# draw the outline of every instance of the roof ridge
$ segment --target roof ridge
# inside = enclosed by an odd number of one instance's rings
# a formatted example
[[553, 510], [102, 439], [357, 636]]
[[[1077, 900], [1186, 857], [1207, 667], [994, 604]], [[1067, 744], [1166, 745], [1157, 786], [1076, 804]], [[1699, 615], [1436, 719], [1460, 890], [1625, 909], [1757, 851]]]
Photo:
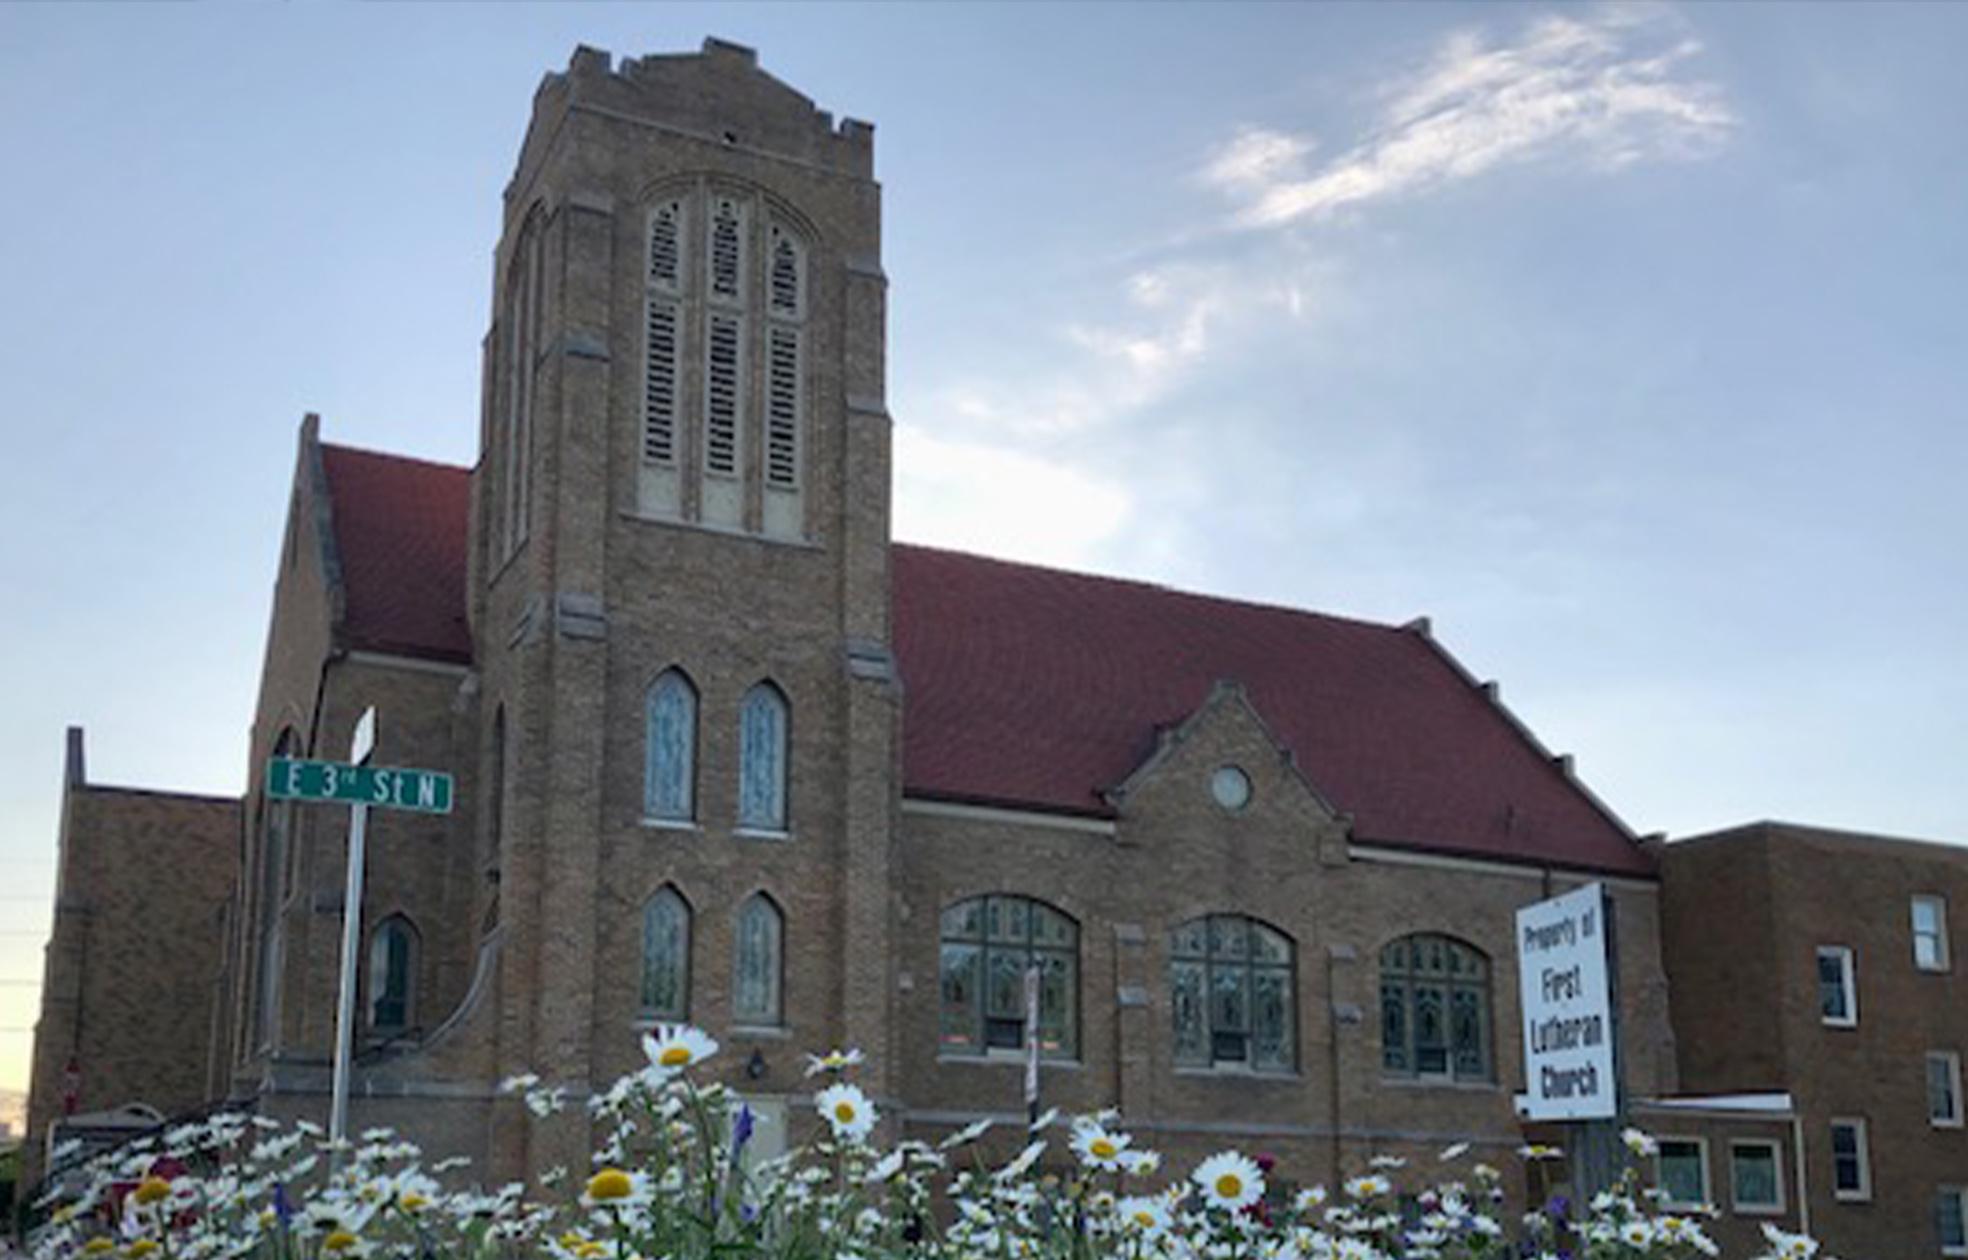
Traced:
[[407, 464], [414, 464], [446, 471], [469, 474], [473, 471], [473, 466], [457, 464], [439, 460], [341, 443], [321, 441], [318, 445], [325, 451], [334, 451]]
[[1412, 622], [1400, 624], [1294, 606], [1274, 601], [1251, 599], [1193, 590], [1138, 578], [1090, 572], [1060, 566], [1006, 558], [968, 550], [891, 540], [891, 547], [937, 555], [957, 557], [1015, 568], [1060, 575], [1115, 586], [1131, 587], [1154, 593], [1210, 603], [1313, 618], [1396, 634], [1408, 634]]

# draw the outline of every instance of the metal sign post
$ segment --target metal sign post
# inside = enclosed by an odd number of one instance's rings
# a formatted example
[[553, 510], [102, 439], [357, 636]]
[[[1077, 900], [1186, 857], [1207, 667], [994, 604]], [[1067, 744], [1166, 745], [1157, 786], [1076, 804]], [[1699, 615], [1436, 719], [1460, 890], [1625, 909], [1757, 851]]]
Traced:
[[1028, 1125], [1036, 1125], [1040, 1112], [1039, 1069], [1040, 1051], [1039, 1020], [1040, 994], [1040, 965], [1035, 961], [1027, 966], [1024, 978], [1024, 989], [1026, 1056], [1024, 1079], [1024, 1094], [1027, 1111]]
[[436, 814], [450, 813], [455, 785], [451, 775], [435, 770], [373, 767], [367, 764], [376, 746], [377, 712], [373, 705], [365, 710], [352, 733], [349, 763], [320, 762], [281, 757], [269, 761], [263, 787], [268, 799], [347, 805], [351, 808], [343, 914], [329, 1129], [331, 1171], [338, 1161], [346, 1135], [363, 899], [367, 818], [370, 807]]
[[[339, 1163], [346, 1136], [349, 1081], [351, 1064], [357, 963], [361, 925], [364, 882], [367, 803], [357, 803], [351, 809], [339, 968], [339, 984], [329, 1132], [331, 1173]], [[375, 747], [376, 709], [370, 706], [357, 723], [351, 745], [350, 764], [363, 767]]]

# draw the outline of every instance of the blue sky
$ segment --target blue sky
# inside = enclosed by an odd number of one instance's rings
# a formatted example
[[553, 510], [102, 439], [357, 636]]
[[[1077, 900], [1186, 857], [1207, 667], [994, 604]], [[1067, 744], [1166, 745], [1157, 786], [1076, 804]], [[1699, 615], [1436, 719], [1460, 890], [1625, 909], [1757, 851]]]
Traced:
[[0, 205], [0, 696], [0, 1089], [23, 1078], [50, 896], [63, 726], [86, 724], [95, 779], [214, 792], [239, 790], [298, 417], [319, 410], [329, 440], [469, 463], [498, 207], [535, 84], [581, 41], [624, 55], [693, 49], [709, 33], [757, 46], [764, 66], [836, 113], [874, 120], [885, 199], [898, 536], [1395, 622], [1430, 614], [1440, 636], [1639, 830], [1686, 834], [1763, 816], [1968, 841], [1968, 594], [1963, 594], [1968, 330], [1968, 94], [1958, 74], [1968, 8], [1938, 5], [829, 7], [825, 6], [0, 7], [0, 147], [12, 173]]

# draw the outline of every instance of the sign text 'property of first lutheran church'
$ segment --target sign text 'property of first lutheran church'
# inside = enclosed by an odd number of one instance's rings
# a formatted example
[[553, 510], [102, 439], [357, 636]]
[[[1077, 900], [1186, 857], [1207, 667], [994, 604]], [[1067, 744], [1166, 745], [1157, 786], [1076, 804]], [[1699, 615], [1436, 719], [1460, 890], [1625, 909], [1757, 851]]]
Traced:
[[1611, 1005], [1606, 900], [1602, 884], [1595, 883], [1516, 911], [1516, 920], [1527, 1089], [1523, 1111], [1531, 1119], [1585, 1120], [1610, 1118], [1616, 1114], [1618, 1089], [1615, 1071], [1615, 1027]]

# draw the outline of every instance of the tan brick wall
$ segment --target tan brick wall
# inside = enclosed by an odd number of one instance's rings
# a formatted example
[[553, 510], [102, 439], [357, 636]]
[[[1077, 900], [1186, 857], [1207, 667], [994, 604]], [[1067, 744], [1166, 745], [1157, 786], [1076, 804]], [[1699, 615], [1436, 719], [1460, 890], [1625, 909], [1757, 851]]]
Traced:
[[236, 801], [70, 783], [65, 793], [56, 910], [46, 960], [30, 1085], [27, 1152], [29, 1185], [37, 1175], [47, 1125], [63, 1113], [66, 1071], [71, 1055], [81, 1069], [77, 1111], [101, 1111], [144, 1102], [167, 1117], [201, 1105], [207, 1098], [206, 1067], [212, 1032], [211, 980], [221, 957], [222, 910], [237, 859], [239, 813]]

